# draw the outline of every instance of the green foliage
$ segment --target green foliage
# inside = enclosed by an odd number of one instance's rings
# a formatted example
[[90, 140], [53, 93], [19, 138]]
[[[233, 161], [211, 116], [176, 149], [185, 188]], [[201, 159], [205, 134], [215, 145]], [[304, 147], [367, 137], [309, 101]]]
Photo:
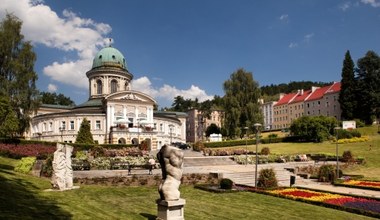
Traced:
[[12, 14], [7, 14], [0, 24], [0, 96], [9, 97], [9, 101], [11, 108], [14, 112], [9, 118], [8, 127], [12, 129], [11, 134], [15, 128], [17, 131], [17, 135], [21, 135], [29, 128], [30, 122], [30, 116], [37, 108], [39, 104], [38, 97], [38, 91], [36, 87], [36, 83], [38, 76], [34, 70], [34, 65], [36, 58], [33, 48], [30, 42], [24, 41], [24, 37], [21, 32], [22, 21]]
[[352, 131], [348, 130], [341, 129], [337, 131], [338, 137], [338, 139], [349, 139], [355, 137], [361, 137], [361, 133], [357, 130], [350, 130]]
[[339, 99], [340, 107], [342, 112], [341, 115], [342, 119], [347, 120], [352, 120], [354, 117], [354, 110], [357, 106], [355, 86], [355, 81], [354, 62], [353, 62], [349, 51], [347, 51], [345, 55], [345, 58], [343, 62], [343, 66], [341, 76], [342, 76], [341, 85], [341, 89], [339, 95]]
[[223, 86], [225, 94], [224, 99], [224, 127], [227, 132], [227, 137], [233, 138], [240, 135], [242, 132], [240, 128], [244, 127], [248, 127], [252, 132], [254, 129], [254, 123], [262, 123], [263, 117], [258, 101], [260, 97], [260, 89], [258, 83], [254, 80], [251, 72], [247, 72], [243, 69], [239, 69], [230, 75], [230, 79], [224, 82]]
[[264, 169], [260, 170], [257, 186], [261, 188], [274, 188], [278, 186], [278, 182], [276, 176], [275, 177], [275, 172], [273, 168], [268, 168], [270, 169]]
[[357, 63], [358, 68], [356, 92], [357, 95], [356, 100], [360, 100], [360, 104], [356, 105], [356, 117], [363, 121], [368, 125], [372, 124], [374, 118], [380, 118], [380, 57], [376, 53], [372, 51], [368, 51], [364, 57], [359, 59]]
[[342, 157], [342, 161], [345, 162], [353, 162], [355, 160], [353, 154], [352, 155], [351, 151], [347, 150], [349, 151], [344, 151]]
[[15, 168], [15, 171], [21, 173], [27, 174], [32, 170], [33, 166], [36, 161], [36, 157], [23, 157], [19, 162]]
[[265, 95], [266, 96], [277, 96], [277, 99], [273, 99], [273, 101], [277, 101], [279, 97], [278, 95], [281, 93], [291, 93], [300, 89], [308, 90], [309, 89], [313, 86], [319, 87], [323, 87], [331, 84], [331, 82], [322, 82], [302, 81], [294, 81], [287, 84], [286, 83], [282, 83], [277, 85], [271, 84], [272, 85], [263, 86], [259, 89], [261, 89], [261, 93], [264, 97], [265, 102], [266, 101], [271, 101], [270, 99], [266, 99]]
[[76, 138], [76, 143], [89, 144], [93, 144], [94, 142], [92, 134], [90, 130], [90, 125], [89, 121], [85, 118], [84, 118], [81, 124], [78, 134]]
[[51, 177], [53, 173], [53, 169], [52, 164], [54, 158], [53, 154], [49, 154], [44, 162], [42, 166], [41, 173], [42, 176], [47, 177]]
[[222, 178], [224, 179], [221, 179], [220, 183], [220, 187], [221, 189], [225, 189], [229, 190], [232, 189], [233, 185], [233, 181], [227, 178]]
[[219, 134], [221, 133], [221, 129], [215, 124], [213, 123], [211, 124], [206, 129], [206, 137], [208, 137], [212, 134]]
[[261, 155], [269, 155], [270, 153], [270, 149], [267, 147], [265, 147], [261, 149]]
[[203, 150], [205, 146], [203, 142], [201, 141], [197, 141], [193, 146], [193, 150], [196, 151], [202, 151]]
[[16, 114], [13, 110], [10, 102], [8, 97], [4, 96], [0, 98], [0, 137], [12, 137], [16, 136], [16, 135], [19, 130], [19, 121]]
[[272, 133], [273, 134], [269, 134], [268, 137], [269, 138], [277, 138], [278, 136], [278, 134]]
[[54, 92], [55, 93], [45, 92], [41, 92], [40, 94], [41, 98], [41, 102], [44, 104], [62, 105], [65, 106], [75, 106], [74, 100], [73, 102], [70, 98], [71, 97], [67, 97], [62, 94], [58, 94], [58, 95]]
[[334, 165], [322, 165], [319, 170], [318, 179], [319, 182], [331, 182], [335, 180], [336, 176], [336, 170]]
[[303, 137], [306, 141], [310, 141], [321, 142], [327, 140], [330, 136], [334, 134], [334, 128], [338, 124], [337, 121], [334, 117], [318, 116], [304, 116], [297, 119], [292, 122], [290, 129], [293, 135]]

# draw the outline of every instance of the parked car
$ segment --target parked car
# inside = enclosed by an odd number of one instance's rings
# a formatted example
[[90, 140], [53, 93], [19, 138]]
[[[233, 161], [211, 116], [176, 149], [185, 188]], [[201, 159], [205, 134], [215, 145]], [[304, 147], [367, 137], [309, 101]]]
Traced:
[[171, 144], [179, 148], [184, 150], [192, 148], [190, 147], [191, 146], [185, 143], [180, 142], [176, 142]]

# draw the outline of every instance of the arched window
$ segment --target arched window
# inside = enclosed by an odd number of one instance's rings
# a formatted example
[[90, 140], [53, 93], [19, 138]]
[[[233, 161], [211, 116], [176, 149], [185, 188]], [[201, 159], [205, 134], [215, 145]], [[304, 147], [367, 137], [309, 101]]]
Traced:
[[97, 82], [97, 93], [98, 95], [102, 94], [102, 84], [101, 80], [97, 80], [96, 84]]
[[116, 80], [112, 80], [111, 83], [111, 93], [113, 93], [117, 92], [117, 81]]

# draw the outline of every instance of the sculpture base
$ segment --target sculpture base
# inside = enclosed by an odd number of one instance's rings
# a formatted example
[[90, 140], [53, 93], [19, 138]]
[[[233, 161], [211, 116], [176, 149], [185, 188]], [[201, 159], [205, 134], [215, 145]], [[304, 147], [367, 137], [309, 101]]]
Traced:
[[156, 201], [158, 210], [157, 219], [158, 220], [184, 220], [184, 211], [185, 199], [178, 199], [180, 200], [168, 201], [159, 199]]

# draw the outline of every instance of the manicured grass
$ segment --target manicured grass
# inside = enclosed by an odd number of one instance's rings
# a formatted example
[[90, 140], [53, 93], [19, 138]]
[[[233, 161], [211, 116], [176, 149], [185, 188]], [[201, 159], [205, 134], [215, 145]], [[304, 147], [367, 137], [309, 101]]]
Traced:
[[[80, 189], [62, 192], [48, 192], [43, 190], [51, 188], [49, 180], [16, 173], [12, 170], [18, 161], [11, 159], [0, 157], [0, 219], [155, 219], [157, 213], [155, 201], [158, 197], [157, 187], [136, 187], [88, 186], [82, 185]], [[189, 220], [194, 219], [371, 219], [367, 217], [346, 212], [270, 196], [247, 192], [217, 194], [195, 189], [190, 186], [181, 186], [181, 197], [186, 199], [185, 212], [185, 218]]]
[[[343, 168], [343, 172], [346, 174], [357, 174], [364, 175], [366, 179], [380, 180], [380, 134], [377, 133], [377, 126], [372, 126], [357, 129], [364, 135], [369, 136], [370, 140], [367, 142], [340, 144], [338, 146], [339, 151], [338, 155], [342, 156], [343, 152], [349, 150], [355, 157], [360, 156], [365, 158], [366, 163], [363, 165], [354, 165], [347, 168]], [[321, 143], [286, 143], [264, 144], [259, 144], [258, 152], [260, 152], [263, 147], [269, 147], [271, 153], [274, 154], [290, 155], [303, 154], [310, 154], [325, 153], [333, 155], [336, 155], [336, 144], [329, 141]], [[255, 151], [255, 145], [249, 145], [247, 150]], [[245, 146], [231, 147], [234, 148], [245, 148]], [[369, 149], [371, 144], [371, 150]]]

